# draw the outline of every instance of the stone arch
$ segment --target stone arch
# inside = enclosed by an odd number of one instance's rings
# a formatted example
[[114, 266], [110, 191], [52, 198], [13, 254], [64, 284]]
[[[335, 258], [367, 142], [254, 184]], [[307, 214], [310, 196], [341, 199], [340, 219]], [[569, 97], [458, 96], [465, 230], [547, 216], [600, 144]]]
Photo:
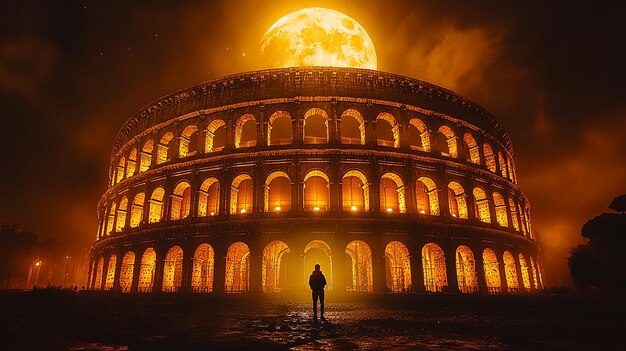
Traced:
[[254, 194], [253, 181], [250, 175], [243, 173], [245, 174], [240, 174], [234, 178], [231, 185], [230, 214], [243, 214], [252, 212], [253, 208]]
[[500, 274], [499, 265], [496, 254], [490, 248], [486, 248], [483, 252], [483, 261], [485, 277], [488, 293], [492, 294], [496, 294], [501, 292], [501, 279]]
[[96, 266], [96, 271], [95, 278], [94, 282], [95, 282], [94, 286], [94, 290], [101, 290], [102, 284], [104, 265], [104, 257], [101, 256], [97, 261]]
[[174, 136], [172, 132], [166, 132], [161, 138], [157, 146], [157, 159], [156, 161], [157, 165], [170, 161], [169, 154], [169, 145]]
[[197, 293], [207, 293], [213, 291], [214, 271], [215, 254], [213, 249], [208, 243], [200, 244], [195, 251], [193, 258], [192, 273], [191, 284], [192, 292]]
[[140, 162], [139, 173], [147, 171], [150, 167], [152, 162], [153, 144], [153, 140], [152, 139], [148, 139], [144, 144], [141, 151], [140, 156]]
[[365, 242], [360, 240], [354, 240], [347, 245], [345, 252], [351, 259], [350, 272], [349, 276], [353, 277], [352, 278], [347, 289], [348, 291], [361, 292], [373, 292], [373, 279], [372, 256], [371, 250]]
[[448, 185], [448, 198], [450, 214], [454, 217], [458, 218], [467, 219], [468, 217], [467, 205], [466, 196], [465, 192], [463, 188], [459, 183], [455, 181], [451, 181]]
[[509, 205], [509, 209], [513, 226], [515, 230], [520, 231], [520, 229], [518, 221], [518, 217], [517, 208], [513, 199], [509, 197], [508, 201]]
[[453, 158], [458, 158], [458, 147], [457, 138], [455, 134], [450, 127], [445, 125], [441, 125], [438, 131], [438, 140], [443, 136], [443, 140], [441, 141], [439, 146], [441, 151], [444, 156], [449, 156]]
[[191, 185], [186, 181], [180, 181], [176, 186], [171, 196], [171, 200], [170, 217], [171, 220], [177, 220], [186, 218], [190, 215], [191, 199]]
[[495, 209], [497, 222], [500, 226], [507, 227], [509, 226], [509, 223], [507, 213], [507, 207], [504, 198], [501, 194], [497, 192], [493, 192], [493, 198]]
[[220, 184], [218, 180], [214, 177], [210, 177], [205, 179], [201, 185], [198, 194], [198, 217], [214, 216], [219, 213], [220, 191]]
[[292, 143], [292, 116], [286, 111], [282, 110], [278, 110], [271, 114], [268, 120], [267, 127], [267, 145], [287, 145]]
[[428, 215], [438, 216], [440, 212], [438, 193], [439, 191], [435, 183], [432, 179], [428, 177], [423, 176], [417, 179], [416, 186], [416, 195], [417, 209], [418, 213]]
[[305, 144], [324, 144], [328, 143], [329, 139], [328, 116], [325, 110], [318, 108], [310, 108], [305, 112], [303, 120], [303, 136]]
[[445, 257], [444, 251], [437, 244], [429, 243], [422, 248], [422, 257], [424, 280], [424, 285], [427, 292], [441, 292], [448, 286], [447, 277]]
[[139, 279], [138, 284], [138, 292], [151, 292], [153, 288], [156, 265], [156, 252], [153, 248], [149, 248], [144, 251], [141, 262], [140, 269]]
[[332, 254], [330, 246], [325, 241], [319, 240], [313, 240], [307, 244], [304, 249], [304, 259], [303, 276], [305, 283], [308, 289], [308, 280], [310, 272], [314, 269], [314, 264], [320, 264], [322, 271], [327, 270], [330, 274], [326, 275], [328, 287], [328, 290], [332, 290], [333, 270]]
[[463, 138], [468, 151], [469, 155], [468, 155], [471, 162], [477, 164], [481, 164], [480, 154], [479, 150], [479, 146], [471, 133], [467, 132], [466, 131]]
[[268, 212], [291, 211], [291, 181], [287, 173], [280, 171], [274, 171], [267, 176], [264, 186], [264, 211]]
[[226, 125], [223, 119], [213, 119], [208, 125], [206, 130], [205, 143], [205, 153], [215, 152], [220, 151], [224, 148], [226, 140]]
[[133, 228], [138, 227], [141, 223], [143, 219], [143, 214], [145, 198], [145, 193], [141, 192], [136, 194], [134, 198], [131, 206], [131, 210], [130, 227]]
[[342, 207], [344, 211], [350, 211], [357, 212], [355, 211], [368, 212], [369, 210], [370, 192], [368, 180], [364, 173], [358, 170], [349, 170], [342, 176]]
[[235, 242], [228, 249], [226, 260], [225, 291], [228, 293], [238, 293], [247, 292], [249, 288], [250, 249], [244, 242]]
[[511, 157], [507, 156], [506, 158], [507, 160], [508, 174], [509, 178], [512, 182], [516, 182], [512, 161]]
[[132, 177], [135, 173], [137, 162], [137, 148], [133, 147], [129, 153], [128, 157], [126, 161], [126, 178], [128, 178]]
[[198, 127], [194, 125], [187, 125], [183, 130], [179, 139], [179, 157], [182, 158], [195, 155], [197, 153], [198, 141]]
[[496, 166], [495, 155], [491, 146], [489, 143], [484, 143], [483, 146], [483, 152], [484, 156], [485, 164], [489, 171], [493, 172], [494, 174], [496, 171]]
[[409, 122], [408, 131], [408, 142], [411, 148], [417, 150], [427, 152], [431, 152], [431, 146], [430, 133], [425, 123], [421, 119], [417, 118], [411, 118]]
[[[400, 144], [400, 129], [395, 117], [391, 114], [387, 112], [381, 112], [376, 118], [376, 136], [378, 145], [399, 148]], [[385, 124], [381, 124], [380, 121], [386, 122]], [[384, 128], [382, 127], [388, 125], [388, 128]]]
[[168, 251], [165, 257], [163, 272], [162, 292], [178, 292], [182, 285], [183, 254], [183, 249], [179, 246], [172, 246]]
[[403, 293], [412, 291], [412, 280], [411, 273], [410, 256], [408, 248], [402, 243], [398, 241], [392, 241], [385, 247], [385, 260], [386, 282], [388, 291], [396, 293]]
[[380, 201], [380, 211], [391, 213], [393, 212], [406, 213], [406, 201], [404, 184], [400, 176], [392, 172], [387, 172], [380, 178], [380, 189], [379, 193]]
[[129, 293], [131, 289], [132, 285], [133, 277], [134, 270], [135, 256], [134, 252], [128, 250], [123, 257], [121, 265], [119, 281], [120, 287], [121, 292], [125, 293]]
[[290, 252], [289, 246], [282, 241], [276, 240], [267, 244], [263, 250], [262, 265], [262, 288], [263, 292], [278, 292], [284, 289], [286, 285], [287, 268], [284, 256]]
[[529, 257], [531, 272], [533, 281], [535, 289], [540, 289], [537, 271], [535, 263], [535, 259], [531, 256]]
[[128, 199], [125, 195], [120, 201], [119, 208], [118, 206], [117, 212], [117, 216], [115, 228], [115, 232], [121, 232], [121, 230], [125, 227], [127, 210], [128, 210]]
[[330, 194], [330, 181], [327, 174], [320, 170], [311, 170], [304, 176], [304, 211], [326, 211], [330, 210], [329, 204]]
[[125, 171], [126, 159], [124, 156], [121, 156], [118, 162], [116, 169], [115, 184], [116, 184], [123, 180], [125, 175]]
[[520, 219], [520, 225], [522, 229], [523, 234], [526, 236], [528, 235], [528, 231], [527, 224], [524, 211], [520, 202], [518, 202], [518, 211]]
[[342, 113], [341, 118], [341, 144], [356, 144], [365, 145], [366, 140], [365, 127], [365, 122], [363, 117], [361, 113], [354, 109], [347, 109]]
[[502, 177], [507, 178], [508, 178], [507, 165], [504, 157], [501, 152], [498, 152], [498, 161], [500, 170]]
[[529, 268], [526, 260], [523, 254], [520, 253], [518, 257], [519, 259], [521, 273], [522, 283], [523, 288], [527, 291], [531, 289], [529, 272]]
[[110, 207], [108, 216], [107, 221], [107, 223], [105, 235], [110, 235], [115, 229], [115, 216], [116, 212], [117, 204], [116, 202], [113, 202]]
[[491, 223], [491, 219], [489, 201], [485, 192], [482, 188], [476, 186], [473, 190], [474, 206], [475, 214], [477, 218], [482, 222], [487, 223]]
[[156, 223], [160, 222], [163, 218], [164, 214], [164, 208], [163, 203], [165, 191], [162, 187], [158, 187], [153, 190], [149, 203], [149, 223]]
[[519, 284], [515, 260], [513, 256], [509, 251], [505, 251], [503, 255], [503, 259], [506, 279], [507, 281], [507, 286], [510, 292], [516, 292], [519, 288]]
[[117, 260], [117, 256], [114, 254], [109, 257], [106, 277], [104, 290], [112, 290], [114, 285], [115, 279], [115, 275]]
[[475, 262], [474, 255], [471, 249], [464, 245], [460, 245], [456, 251], [456, 264], [457, 278], [459, 290], [463, 293], [474, 293], [478, 292], [478, 284], [475, 267]]
[[257, 128], [256, 124], [257, 122], [255, 116], [251, 114], [245, 114], [239, 117], [235, 125], [235, 135], [234, 146], [235, 148], [246, 147], [251, 147], [256, 145], [257, 134], [256, 136]]

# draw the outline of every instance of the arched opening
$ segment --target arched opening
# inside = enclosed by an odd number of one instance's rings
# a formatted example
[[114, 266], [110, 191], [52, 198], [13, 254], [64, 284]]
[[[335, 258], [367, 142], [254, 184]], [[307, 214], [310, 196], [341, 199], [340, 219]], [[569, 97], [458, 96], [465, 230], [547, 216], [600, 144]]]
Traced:
[[106, 232], [105, 235], [109, 235], [114, 231], [115, 227], [115, 217], [117, 205], [114, 201], [110, 206], [107, 222]]
[[431, 145], [429, 132], [425, 124], [421, 119], [417, 118], [412, 118], [409, 122], [408, 131], [407, 129], [408, 137], [408, 142], [411, 148], [411, 149], [428, 152], [431, 150]]
[[225, 289], [226, 293], [240, 293], [248, 291], [249, 287], [249, 275], [250, 251], [247, 245], [242, 242], [236, 242], [230, 246], [227, 253], [226, 262]]
[[465, 133], [463, 138], [466, 146], [469, 158], [469, 160], [473, 163], [477, 164], [481, 164], [480, 154], [479, 150], [479, 146], [472, 135], [469, 133]]
[[449, 208], [450, 214], [454, 217], [458, 218], [467, 219], [468, 217], [466, 197], [463, 187], [458, 183], [453, 181], [448, 184], [448, 198]]
[[257, 128], [256, 121], [255, 117], [251, 114], [245, 114], [240, 117], [237, 121], [235, 127], [235, 148], [240, 148], [251, 147], [256, 145], [257, 137]]
[[520, 267], [522, 280], [523, 287], [527, 292], [531, 289], [529, 273], [529, 268], [527, 264], [527, 262], [524, 256], [520, 253], [519, 256]]
[[172, 246], [168, 251], [165, 258], [164, 265], [163, 273], [162, 292], [178, 292], [182, 284], [183, 253], [183, 249], [179, 246]]
[[163, 218], [164, 212], [163, 200], [165, 192], [162, 187], [157, 187], [159, 188], [154, 189], [152, 193], [151, 197], [149, 201], [150, 205], [149, 206], [149, 223], [156, 223], [160, 222]]
[[512, 198], [508, 198], [509, 205], [509, 209], [511, 216], [512, 223], [515, 230], [519, 231], [520, 229], [518, 221], [518, 217], [517, 208]]
[[506, 178], [508, 177], [507, 166], [505, 159], [503, 156], [499, 151], [498, 153], [498, 158], [499, 166], [502, 177]]
[[474, 293], [478, 292], [478, 283], [475, 268], [475, 262], [473, 253], [469, 247], [462, 245], [456, 249], [456, 260], [457, 278], [459, 290], [463, 293]]
[[123, 257], [119, 280], [120, 286], [120, 290], [124, 293], [129, 293], [131, 289], [132, 285], [133, 275], [134, 271], [135, 255], [132, 251], [127, 251]]
[[270, 116], [268, 120], [267, 131], [267, 141], [268, 145], [288, 145], [292, 143], [292, 117], [288, 112], [281, 110], [275, 112]]
[[428, 215], [438, 216], [440, 212], [437, 186], [433, 180], [427, 177], [420, 177], [416, 183], [416, 191], [417, 209], [418, 213]]
[[427, 243], [422, 250], [422, 258], [424, 278], [424, 285], [427, 292], [441, 292], [448, 286], [444, 251], [437, 245], [433, 243]]
[[219, 213], [220, 184], [217, 179], [212, 177], [206, 179], [201, 185], [200, 189], [198, 193], [198, 216], [200, 217], [213, 216]]
[[485, 164], [488, 169], [489, 170], [494, 173], [496, 172], [496, 165], [495, 156], [492, 148], [490, 144], [484, 142], [483, 146], [483, 150], [485, 162]]
[[137, 148], [133, 147], [135, 148], [132, 148], [127, 159], [126, 164], [126, 178], [128, 178], [132, 177], [135, 173], [137, 162]]
[[153, 287], [156, 264], [156, 253], [153, 248], [149, 248], [144, 251], [141, 262], [139, 278], [138, 285], [138, 292], [142, 293], [151, 292]]
[[344, 211], [361, 212], [369, 212], [369, 185], [366, 176], [361, 172], [357, 170], [352, 170], [344, 173], [342, 180], [342, 207]]
[[246, 174], [241, 174], [234, 178], [231, 187], [231, 199], [230, 214], [240, 214], [251, 213], [253, 209], [253, 182], [251, 177]]
[[412, 292], [412, 285], [411, 270], [409, 250], [404, 244], [398, 241], [392, 241], [385, 247], [385, 259], [386, 281], [387, 288], [389, 292], [398, 293]]
[[356, 240], [349, 243], [346, 248], [345, 252], [351, 258], [351, 264], [349, 267], [349, 276], [353, 278], [348, 283], [347, 291], [360, 292], [373, 292], [372, 254], [370, 248], [364, 241]]
[[512, 162], [512, 158], [508, 157], [507, 158], [508, 176], [511, 181], [515, 182], [515, 174]]
[[115, 230], [117, 232], [121, 232], [121, 231], [125, 226], [127, 209], [128, 207], [128, 201], [127, 197], [123, 197], [117, 210], [117, 217], [116, 221]]
[[528, 233], [528, 237], [531, 239], [534, 239], [531, 225], [530, 214], [530, 208], [528, 205], [528, 203], [526, 203], [525, 206], [524, 217], [526, 228]]
[[190, 215], [191, 195], [191, 188], [190, 184], [184, 181], [177, 184], [171, 196], [170, 220], [177, 220], [186, 218]]
[[304, 211], [329, 211], [329, 178], [324, 172], [317, 170], [309, 171], [304, 178]]
[[276, 240], [267, 244], [263, 251], [262, 266], [262, 290], [267, 293], [274, 292], [278, 292], [284, 290], [286, 283], [287, 269], [286, 260], [284, 256], [290, 252], [289, 247], [284, 242]]
[[304, 144], [323, 144], [328, 143], [329, 136], [328, 125], [328, 115], [323, 109], [317, 108], [312, 108], [305, 112], [303, 123], [303, 128]]
[[540, 260], [537, 258], [536, 264], [537, 266], [537, 270], [538, 278], [540, 289], [544, 289], [545, 287], [543, 280], [543, 272]]
[[380, 200], [380, 211], [388, 213], [406, 213], [405, 190], [402, 179], [395, 173], [388, 172], [383, 175], [380, 180], [379, 198]]
[[364, 145], [366, 140], [365, 137], [365, 124], [364, 119], [360, 112], [354, 109], [348, 109], [343, 112], [341, 116], [341, 127], [340, 131], [341, 135], [341, 144], [351, 144]]
[[117, 259], [116, 255], [111, 255], [108, 262], [107, 274], [106, 277], [104, 290], [112, 290], [114, 285], [115, 279], [115, 273], [116, 269]]
[[93, 289], [96, 290], [101, 290], [102, 285], [103, 273], [104, 263], [104, 259], [105, 258], [101, 257], [100, 258], [97, 262], [96, 267], [95, 283]]
[[215, 254], [213, 249], [210, 245], [205, 243], [198, 246], [194, 254], [193, 261], [191, 285], [193, 293], [207, 293], [213, 291], [214, 269]]
[[504, 198], [498, 192], [494, 192], [493, 195], [497, 223], [501, 226], [508, 227], [509, 223], [507, 213], [507, 207]]
[[135, 194], [131, 208], [130, 228], [138, 227], [141, 223], [143, 219], [143, 214], [145, 198], [145, 194], [142, 192]]
[[325, 242], [321, 240], [313, 240], [306, 245], [304, 251], [304, 264], [303, 273], [304, 283], [308, 289], [308, 280], [310, 275], [314, 268], [315, 264], [319, 264], [321, 266], [321, 270], [330, 273], [325, 275], [327, 282], [327, 290], [332, 290], [332, 280], [333, 276], [332, 271], [332, 256], [330, 246]]
[[115, 183], [119, 183], [120, 181], [124, 179], [125, 171], [125, 166], [126, 160], [124, 156], [122, 156], [119, 160], [116, 168], [116, 172]]
[[535, 289], [540, 289], [538, 278], [538, 276], [535, 263], [535, 259], [532, 257], [529, 258], [532, 277]]
[[181, 134], [179, 141], [179, 158], [189, 157], [197, 154], [199, 142], [198, 141], [198, 128], [194, 125], [188, 125]]
[[270, 212], [291, 211], [291, 182], [287, 174], [281, 171], [274, 171], [266, 179], [265, 183], [264, 212]]
[[205, 139], [205, 153], [216, 152], [221, 151], [225, 147], [226, 143], [226, 129], [225, 122], [220, 119], [216, 119], [211, 121], [207, 127]]
[[443, 125], [439, 128], [437, 135], [437, 142], [439, 149], [442, 155], [450, 157], [457, 158], [458, 156], [458, 149], [457, 138], [455, 134], [450, 127]]
[[499, 266], [497, 258], [492, 249], [486, 248], [483, 252], [483, 261], [485, 277], [488, 293], [492, 294], [496, 294], [501, 292], [501, 282]]
[[375, 124], [377, 145], [398, 148], [400, 145], [399, 126], [396, 121], [395, 117], [391, 114], [386, 112], [381, 112], [376, 118], [376, 126]]
[[166, 132], [161, 138], [158, 145], [157, 146], [157, 160], [156, 162], [158, 166], [158, 164], [162, 164], [169, 161], [170, 160], [169, 149], [169, 145], [172, 139], [173, 139], [173, 134], [170, 132]]
[[478, 187], [473, 189], [474, 205], [474, 209], [476, 217], [482, 222], [487, 223], [491, 223], [491, 219], [489, 205], [489, 201], [484, 190]]
[[507, 283], [507, 285], [509, 292], [517, 292], [519, 289], [519, 283], [517, 274], [516, 265], [514, 258], [509, 251], [504, 251], [503, 257], [505, 272]]
[[141, 151], [140, 156], [140, 163], [139, 172], [143, 172], [147, 171], [150, 167], [152, 162], [153, 142], [153, 139], [148, 139], [144, 144]]

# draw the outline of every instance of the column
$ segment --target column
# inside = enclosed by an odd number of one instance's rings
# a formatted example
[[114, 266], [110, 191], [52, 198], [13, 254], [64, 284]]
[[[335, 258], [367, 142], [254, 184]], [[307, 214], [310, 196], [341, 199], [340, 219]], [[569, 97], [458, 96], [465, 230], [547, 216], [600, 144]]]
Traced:
[[446, 270], [448, 285], [448, 292], [453, 293], [459, 293], [458, 280], [456, 268], [456, 250], [453, 243], [449, 243], [444, 250], [446, 265]]
[[484, 248], [480, 246], [476, 246], [471, 248], [474, 254], [475, 270], [477, 277], [479, 293], [484, 294], [488, 294], [488, 290], [486, 282], [485, 271], [483, 257], [483, 252]]
[[116, 253], [116, 265], [114, 275], [113, 290], [118, 291], [120, 290], [120, 277], [123, 259], [125, 253], [123, 249], [122, 250], [118, 250]]
[[140, 251], [136, 249], [132, 250], [135, 254], [135, 259], [133, 265], [133, 274], [130, 292], [133, 293], [137, 293], [138, 291], [138, 285], [140, 276], [141, 266], [141, 262], [143, 255], [143, 251]]
[[160, 293], [162, 289], [163, 277], [165, 258], [164, 251], [162, 247], [155, 246], [156, 258], [154, 278], [153, 288], [152, 293]]
[[422, 257], [421, 252], [421, 244], [416, 243], [410, 247], [411, 252], [410, 260], [411, 270], [412, 284], [412, 288], [413, 292], [420, 293], [424, 293], [426, 292], [424, 284], [423, 265]]

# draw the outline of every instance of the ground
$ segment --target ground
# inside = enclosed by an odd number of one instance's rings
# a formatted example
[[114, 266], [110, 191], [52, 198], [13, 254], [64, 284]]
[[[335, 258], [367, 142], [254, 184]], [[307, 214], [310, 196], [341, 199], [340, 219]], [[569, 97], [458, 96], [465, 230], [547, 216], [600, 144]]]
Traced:
[[0, 292], [0, 339], [4, 350], [307, 350], [566, 350], [623, 349], [626, 344], [626, 303], [618, 297], [595, 297], [572, 295], [482, 296], [449, 295], [373, 296], [356, 295], [327, 296], [327, 323], [314, 323], [306, 297], [264, 296], [133, 295], [94, 292], [40, 291], [36, 292]]

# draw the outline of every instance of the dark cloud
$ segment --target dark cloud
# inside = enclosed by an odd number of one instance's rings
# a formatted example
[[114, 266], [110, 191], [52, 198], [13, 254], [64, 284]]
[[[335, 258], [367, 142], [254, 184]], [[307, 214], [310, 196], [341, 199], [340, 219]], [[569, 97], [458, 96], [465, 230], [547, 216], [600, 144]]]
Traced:
[[534, 227], [544, 250], [548, 280], [554, 284], [568, 282], [565, 261], [569, 248], [581, 241], [579, 230], [583, 222], [605, 210], [612, 196], [626, 191], [626, 138], [625, 61], [624, 24], [620, 4], [556, 2], [414, 1], [258, 1], [247, 0], [223, 2], [188, 1], [76, 2], [21, 1], [0, 3], [0, 101], [4, 136], [0, 141], [0, 154], [5, 163], [0, 184], [0, 219], [20, 223], [23, 228], [64, 242], [70, 251], [87, 248], [95, 237], [97, 200], [106, 187], [108, 165], [113, 137], [126, 119], [149, 101], [191, 84], [229, 74], [266, 67], [258, 52], [261, 35], [275, 21], [287, 13], [309, 6], [329, 7], [350, 15], [368, 30], [378, 51], [379, 69], [416, 77], [454, 90], [493, 112], [513, 138], [519, 182], [531, 200]]

